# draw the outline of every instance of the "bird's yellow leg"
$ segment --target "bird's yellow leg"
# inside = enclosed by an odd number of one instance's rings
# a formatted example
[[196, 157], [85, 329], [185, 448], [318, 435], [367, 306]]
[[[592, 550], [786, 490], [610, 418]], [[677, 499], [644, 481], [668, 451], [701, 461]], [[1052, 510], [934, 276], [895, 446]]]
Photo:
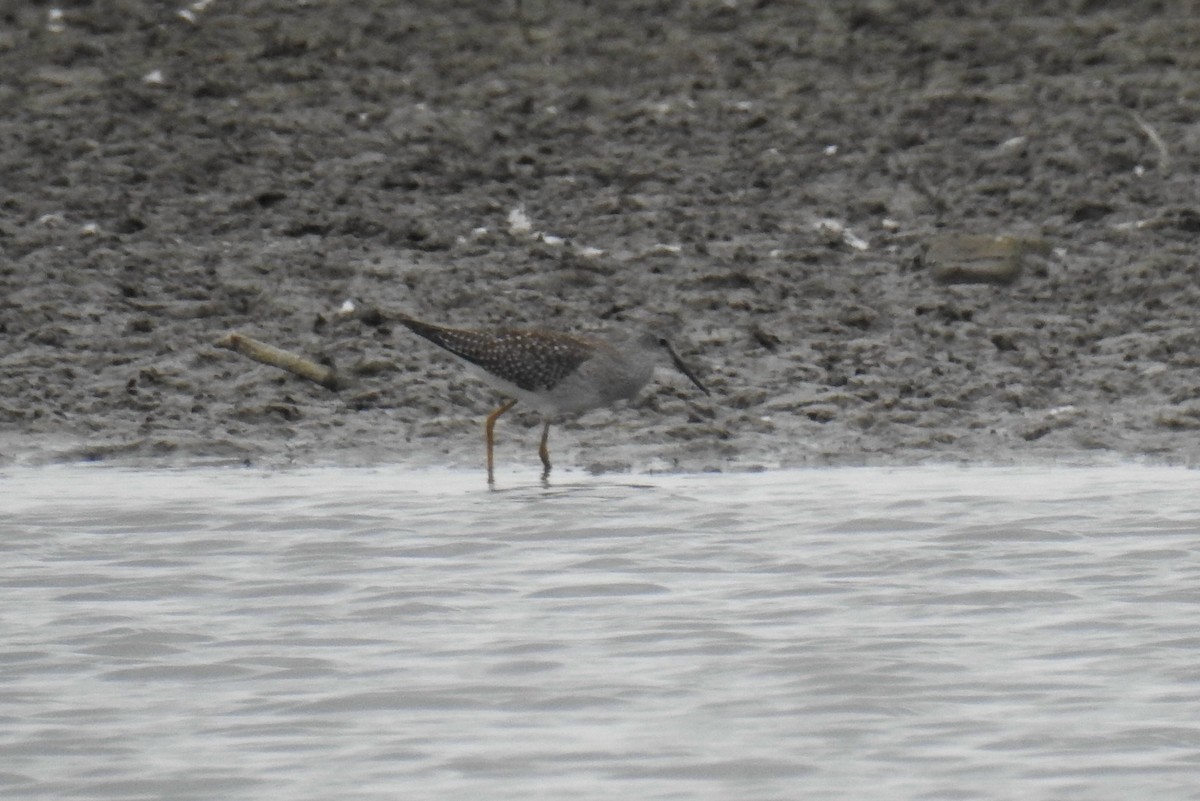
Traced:
[[496, 420], [502, 415], [514, 406], [517, 401], [513, 399], [503, 404], [487, 417], [485, 426], [488, 482], [490, 484], [494, 483], [493, 464], [493, 458], [494, 428]]
[[544, 466], [543, 478], [547, 477], [551, 470], [551, 465], [547, 446], [550, 423], [545, 421], [539, 451], [539, 456]]

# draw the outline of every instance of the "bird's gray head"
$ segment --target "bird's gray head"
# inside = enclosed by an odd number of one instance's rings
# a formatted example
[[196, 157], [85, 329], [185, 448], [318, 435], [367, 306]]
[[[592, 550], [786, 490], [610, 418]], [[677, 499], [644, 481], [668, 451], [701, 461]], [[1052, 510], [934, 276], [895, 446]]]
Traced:
[[637, 345], [647, 350], [652, 350], [665, 353], [674, 367], [685, 376], [706, 395], [711, 395], [710, 391], [703, 385], [693, 372], [682, 360], [675, 351], [667, 338], [662, 334], [652, 331], [645, 331], [637, 339]]

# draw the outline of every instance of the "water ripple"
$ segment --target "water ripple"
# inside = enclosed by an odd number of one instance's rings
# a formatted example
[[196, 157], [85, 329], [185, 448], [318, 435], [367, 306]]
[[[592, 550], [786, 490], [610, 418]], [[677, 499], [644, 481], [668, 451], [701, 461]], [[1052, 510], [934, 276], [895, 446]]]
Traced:
[[1200, 588], [1200, 473], [1144, 468], [835, 470], [724, 476], [578, 477], [488, 492], [474, 473], [328, 469], [270, 473], [242, 470], [131, 471], [92, 466], [9, 470], [0, 475], [0, 621], [0, 795], [17, 798], [136, 799], [520, 798], [638, 799], [1200, 798], [1200, 680], [1194, 631]]

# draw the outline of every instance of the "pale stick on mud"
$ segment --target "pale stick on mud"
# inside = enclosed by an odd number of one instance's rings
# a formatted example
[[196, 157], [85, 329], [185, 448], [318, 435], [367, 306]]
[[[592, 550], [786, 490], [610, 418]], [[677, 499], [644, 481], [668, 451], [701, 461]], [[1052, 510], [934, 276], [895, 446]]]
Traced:
[[214, 343], [217, 347], [232, 350], [258, 362], [277, 367], [336, 391], [343, 385], [334, 368], [319, 364], [296, 354], [261, 342], [237, 332], [231, 332]]

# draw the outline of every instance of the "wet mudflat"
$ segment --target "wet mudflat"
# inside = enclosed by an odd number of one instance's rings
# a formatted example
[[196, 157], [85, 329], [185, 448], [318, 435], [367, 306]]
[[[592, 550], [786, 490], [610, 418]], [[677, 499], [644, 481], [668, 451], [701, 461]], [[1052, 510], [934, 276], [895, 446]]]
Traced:
[[[202, 459], [279, 463], [478, 465], [478, 421], [496, 403], [447, 359], [373, 315], [338, 310], [397, 309], [454, 325], [542, 325], [572, 330], [626, 329], [647, 316], [675, 322], [680, 349], [715, 392], [701, 403], [677, 383], [662, 384], [633, 410], [581, 417], [558, 435], [564, 464], [601, 470], [723, 470], [782, 465], [1143, 459], [1195, 464], [1200, 433], [1200, 264], [1196, 261], [1200, 22], [1187, 2], [1128, 8], [1119, 4], [689, 3], [498, 3], [204, 2], [176, 5], [137, 0], [87, 0], [63, 5], [9, 4], [0, 13], [0, 460], [108, 459], [187, 463]], [[335, 364], [355, 385], [336, 394], [211, 346], [231, 329]], [[954, 243], [982, 236], [1020, 244], [1020, 273], [1011, 285], [941, 285], [932, 267], [956, 274]], [[535, 439], [515, 411], [508, 437]]]

